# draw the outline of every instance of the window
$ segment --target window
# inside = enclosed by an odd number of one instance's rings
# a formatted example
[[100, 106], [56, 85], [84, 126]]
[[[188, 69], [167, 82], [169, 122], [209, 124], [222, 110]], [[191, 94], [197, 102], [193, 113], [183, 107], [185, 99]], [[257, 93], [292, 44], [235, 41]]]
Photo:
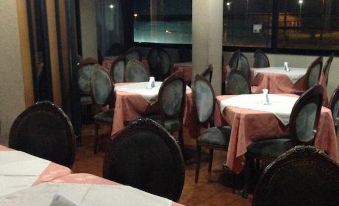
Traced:
[[191, 44], [192, 28], [192, 0], [150, 0], [146, 1], [134, 0], [134, 42], [149, 43], [183, 44]]
[[326, 49], [330, 50], [339, 48], [339, 0], [285, 0], [283, 1], [279, 1], [278, 41], [277, 42], [279, 48]]
[[272, 1], [268, 0], [224, 0], [224, 30], [223, 45], [228, 46], [255, 47], [271, 47], [271, 35], [272, 13]]
[[268, 48], [268, 50], [279, 51], [286, 49], [311, 50], [339, 50], [339, 0], [224, 0], [224, 29], [223, 46], [250, 47], [255, 47]]

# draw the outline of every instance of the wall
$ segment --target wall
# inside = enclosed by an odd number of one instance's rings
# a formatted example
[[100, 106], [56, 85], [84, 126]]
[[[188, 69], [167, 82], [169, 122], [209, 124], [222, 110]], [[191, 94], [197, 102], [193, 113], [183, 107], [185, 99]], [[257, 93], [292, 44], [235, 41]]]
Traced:
[[0, 0], [0, 14], [1, 12], [0, 24], [2, 28], [0, 32], [0, 43], [1, 47], [0, 62], [0, 117], [0, 144], [7, 144], [9, 131], [13, 121], [25, 108], [25, 102], [23, 74], [23, 66], [21, 58], [21, 48], [19, 32], [18, 15], [16, 1], [10, 0]]
[[92, 57], [97, 58], [97, 40], [96, 19], [96, 7], [95, 2], [97, 1], [91, 0], [81, 0], [79, 1], [80, 5], [80, 11], [81, 33], [81, 40], [83, 57]]
[[[283, 66], [284, 62], [287, 61], [291, 67], [308, 67], [311, 63], [316, 57], [316, 56], [295, 55], [283, 54], [267, 54], [268, 57], [271, 65], [274, 66]], [[332, 63], [330, 72], [329, 77], [328, 87], [327, 88], [330, 98], [334, 90], [339, 84], [339, 57], [335, 57]], [[253, 53], [244, 53], [247, 57], [251, 66], [253, 63]], [[228, 62], [232, 54], [232, 52], [224, 52], [225, 62]], [[326, 62], [327, 58], [328, 57], [324, 57], [324, 63]]]

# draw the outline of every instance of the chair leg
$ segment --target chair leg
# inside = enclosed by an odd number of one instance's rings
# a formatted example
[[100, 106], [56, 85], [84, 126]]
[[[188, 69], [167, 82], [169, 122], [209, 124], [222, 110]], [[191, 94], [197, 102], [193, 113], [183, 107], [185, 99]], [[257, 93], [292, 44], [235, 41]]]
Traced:
[[200, 168], [201, 154], [201, 146], [197, 145], [197, 155], [196, 166], [195, 179], [195, 183], [199, 182], [198, 181]]
[[211, 173], [213, 158], [213, 152], [214, 150], [213, 149], [209, 149], [209, 158], [208, 173], [208, 180], [211, 181]]
[[184, 146], [183, 131], [183, 127], [180, 127], [178, 131], [178, 137], [179, 145], [183, 153], [184, 153]]
[[99, 125], [96, 121], [95, 124], [95, 133], [94, 138], [95, 136], [94, 143], [94, 154], [98, 153], [97, 152], [99, 139]]
[[254, 158], [250, 155], [247, 152], [245, 155], [245, 176], [244, 185], [242, 189], [240, 191], [240, 195], [245, 198], [249, 197], [248, 196], [248, 192], [252, 178], [253, 174], [253, 172], [255, 168]]

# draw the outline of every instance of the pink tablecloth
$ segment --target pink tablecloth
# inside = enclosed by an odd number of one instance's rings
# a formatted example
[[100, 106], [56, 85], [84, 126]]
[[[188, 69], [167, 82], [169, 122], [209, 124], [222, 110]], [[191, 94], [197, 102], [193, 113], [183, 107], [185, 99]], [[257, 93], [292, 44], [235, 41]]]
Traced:
[[[63, 177], [63, 176], [71, 174], [71, 170], [68, 168], [64, 166], [51, 162], [48, 166], [41, 174], [38, 178], [33, 184], [34, 185], [41, 184], [39, 183], [49, 182], [57, 178]], [[13, 149], [0, 145], [0, 154], [1, 152], [2, 151], [13, 151]]]
[[[300, 79], [294, 83], [292, 82], [288, 76], [284, 74], [274, 73], [262, 73], [258, 72], [256, 76], [254, 78], [254, 71], [255, 70], [251, 69], [251, 77], [252, 93], [262, 93], [262, 89], [268, 89], [270, 94], [285, 93], [295, 93], [303, 91], [305, 91], [307, 81], [306, 76], [304, 76]], [[328, 99], [326, 83], [325, 79], [323, 74], [322, 74], [320, 79], [320, 83], [324, 89], [323, 106], [328, 106]]]
[[[144, 114], [159, 113], [159, 107], [157, 103], [153, 104], [148, 103], [141, 95], [134, 93], [128, 92], [117, 91], [116, 96], [114, 112], [112, 130], [112, 135], [113, 135], [120, 130], [124, 128], [124, 123], [136, 119]], [[190, 122], [191, 118], [190, 117], [192, 110], [192, 91], [187, 89], [186, 94], [186, 102], [184, 117], [184, 125], [190, 128]], [[115, 86], [123, 85], [129, 83], [116, 83]], [[190, 129], [191, 132], [194, 129]]]
[[[85, 173], [76, 173], [78, 174], [73, 174], [61, 177], [52, 181], [52, 182], [57, 183], [70, 183], [85, 184], [89, 184], [108, 185], [118, 185], [118, 183], [114, 182], [104, 178], [89, 174]], [[172, 202], [171, 206], [181, 206], [181, 204], [174, 202]]]
[[[288, 127], [283, 126], [277, 118], [271, 113], [239, 108], [237, 107], [226, 107], [221, 115], [219, 102], [224, 99], [232, 97], [232, 95], [224, 95], [222, 96], [217, 96], [217, 103], [214, 116], [215, 120], [215, 125], [218, 126], [225, 124], [225, 121], [232, 126], [231, 134], [227, 156], [226, 165], [232, 170], [238, 172], [242, 170], [243, 166], [243, 159], [249, 145], [255, 140], [271, 137], [277, 135], [281, 135], [288, 132]], [[322, 107], [321, 114], [318, 126], [318, 130], [315, 142], [315, 146], [326, 151], [333, 160], [337, 160], [338, 153], [337, 148], [337, 142], [331, 112], [328, 108]]]

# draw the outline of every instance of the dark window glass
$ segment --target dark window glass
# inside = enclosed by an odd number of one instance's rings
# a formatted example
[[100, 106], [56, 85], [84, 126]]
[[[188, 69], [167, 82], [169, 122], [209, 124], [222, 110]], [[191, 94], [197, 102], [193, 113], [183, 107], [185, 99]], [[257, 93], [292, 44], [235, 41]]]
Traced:
[[146, 1], [134, 0], [134, 42], [157, 43], [180, 44], [191, 44], [192, 30], [192, 0], [148, 0]]
[[339, 48], [339, 0], [281, 0], [279, 3], [279, 24], [277, 44], [278, 48], [313, 49], [326, 49], [330, 50]]
[[270, 47], [271, 43], [272, 13], [272, 0], [224, 0], [224, 29], [223, 46], [257, 47]]

